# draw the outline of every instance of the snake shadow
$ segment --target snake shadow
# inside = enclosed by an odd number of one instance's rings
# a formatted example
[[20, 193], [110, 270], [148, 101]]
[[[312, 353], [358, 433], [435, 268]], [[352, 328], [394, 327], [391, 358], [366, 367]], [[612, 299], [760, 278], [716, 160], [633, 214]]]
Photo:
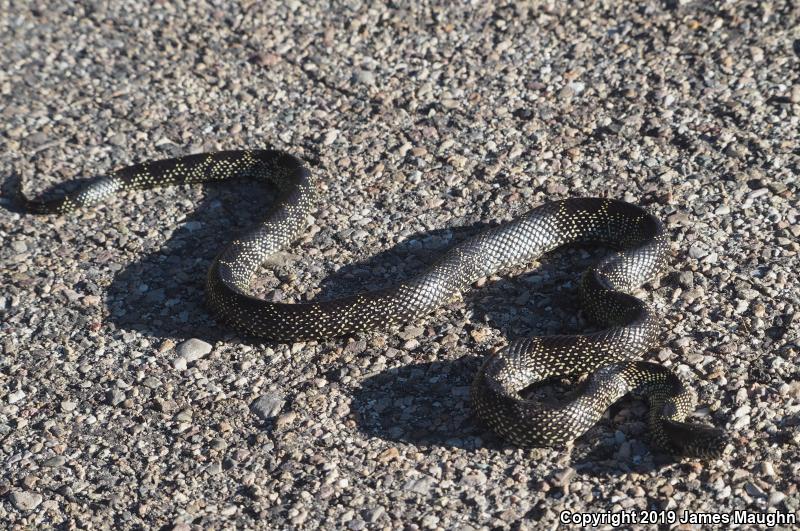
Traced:
[[[139, 257], [126, 265], [106, 264], [116, 272], [109, 287], [83, 286], [85, 290], [104, 294], [108, 314], [104, 325], [111, 331], [137, 331], [152, 337], [201, 338], [208, 341], [229, 340], [234, 333], [216, 323], [206, 310], [204, 296], [205, 275], [213, 258], [234, 235], [257, 224], [274, 200], [274, 190], [268, 185], [242, 179], [232, 184], [204, 184], [202, 198], [192, 206], [164, 243], [149, 253], [132, 252]], [[440, 446], [473, 450], [484, 447], [499, 451], [509, 446], [472, 417], [468, 390], [481, 362], [481, 356], [463, 356], [457, 359], [415, 364], [389, 369], [366, 378], [352, 396], [359, 427], [366, 435], [423, 446]], [[464, 298], [476, 321], [500, 331], [509, 340], [530, 335], [586, 332], [592, 328], [580, 316], [576, 285], [582, 271], [608, 251], [603, 247], [567, 247], [545, 257], [535, 269], [501, 279], [465, 293]], [[331, 299], [366, 289], [379, 289], [413, 277], [433, 262], [448, 248], [496, 224], [474, 223], [458, 227], [418, 232], [385, 251], [342, 267], [322, 280], [317, 300]], [[643, 470], [647, 465], [615, 458], [618, 445], [613, 442], [613, 429], [604, 425], [583, 436], [596, 444], [581, 446], [580, 457], [572, 462], [576, 470], [609, 475]], [[152, 211], [169, 210], [171, 201], [189, 202], [184, 190], [173, 188], [143, 192], [145, 208]], [[59, 185], [43, 194], [47, 197], [73, 191], [92, 178]], [[123, 208], [133, 213], [139, 207], [122, 203], [127, 195], [108, 208]], [[132, 234], [125, 245], [141, 246], [140, 234]], [[275, 266], [279, 277], [292, 269], [292, 263]], [[4, 182], [4, 196], [11, 197], [14, 182]], [[243, 337], [246, 342], [264, 341]]]
[[[466, 355], [458, 359], [419, 363], [388, 369], [365, 378], [353, 393], [351, 405], [358, 427], [366, 436], [428, 448], [439, 447], [465, 450], [470, 453], [482, 449], [499, 452], [517, 448], [503, 441], [473, 415], [470, 400], [470, 385], [483, 360], [481, 356]], [[601, 477], [612, 477], [634, 472], [642, 474], [676, 462], [671, 456], [653, 450], [649, 444], [648, 428], [646, 424], [646, 405], [629, 397], [613, 405], [609, 410], [608, 416], [578, 439], [571, 450], [557, 449], [558, 454], [570, 451], [569, 463], [579, 474]], [[637, 436], [632, 439], [620, 441], [617, 437], [620, 424], [625, 424], [629, 432], [633, 429]], [[528, 450], [533, 459], [542, 459], [536, 449]]]
[[[471, 450], [488, 447], [499, 451], [507, 445], [472, 417], [470, 402], [470, 385], [482, 362], [484, 351], [452, 360], [445, 359], [384, 370], [365, 379], [353, 395], [353, 407], [357, 414], [359, 428], [368, 436], [425, 446], [442, 446]], [[568, 249], [555, 252], [532, 270], [505, 277], [464, 293], [464, 302], [471, 314], [470, 322], [498, 330], [508, 339], [539, 334], [573, 331], [585, 323], [574, 315], [578, 307], [573, 281], [578, 278], [582, 262], [573, 260], [566, 273], [559, 265], [564, 254], [576, 254]], [[572, 323], [565, 326], [559, 319]]]
[[[64, 222], [90, 237], [97, 232], [104, 235], [104, 245], [108, 247], [123, 247], [137, 257], [130, 262], [106, 252], [100, 244], [94, 251], [94, 265], [114, 271], [109, 286], [101, 286], [89, 280], [75, 286], [78, 291], [103, 297], [106, 313], [102, 322], [106, 333], [138, 331], [147, 336], [187, 339], [193, 337], [214, 341], [231, 335], [217, 327], [205, 309], [204, 300], [205, 276], [212, 259], [232, 236], [256, 223], [263, 216], [264, 205], [274, 203], [274, 191], [269, 186], [243, 179], [233, 186], [218, 184], [205, 185], [202, 198], [194, 205], [177, 226], [167, 229], [170, 237], [154, 251], [144, 252], [149, 229], [145, 224], [126, 223], [126, 219], [141, 216], [156, 220], [163, 211], [174, 216], [175, 208], [170, 202], [186, 202], [188, 186], [168, 187], [132, 193], [123, 193], [103, 204], [88, 208], [99, 212], [91, 225], [74, 213], [63, 215]], [[3, 209], [23, 215], [30, 215], [17, 196], [22, 190], [22, 177], [13, 172], [5, 178], [0, 186]], [[47, 200], [59, 198], [81, 189], [103, 176], [98, 175], [90, 177], [80, 177], [56, 184], [37, 194], [27, 193], [28, 197]], [[179, 156], [179, 152], [165, 152], [165, 156]], [[119, 230], [120, 225], [129, 225], [126, 229]], [[139, 193], [143, 200], [136, 200]]]
[[[87, 235], [95, 231], [104, 234], [103, 244], [108, 247], [123, 247], [133, 259], [129, 261], [118, 253], [109, 253], [100, 245], [96, 248], [94, 265], [114, 271], [108, 286], [86, 282], [76, 286], [79, 291], [103, 297], [106, 311], [103, 324], [107, 333], [136, 331], [151, 337], [170, 337], [180, 340], [194, 337], [210, 341], [226, 340], [238, 335], [212, 318], [205, 305], [205, 278], [212, 260], [234, 237], [258, 224], [274, 204], [276, 191], [270, 185], [246, 179], [225, 183], [209, 183], [201, 185], [202, 193], [188, 194], [195, 186], [168, 187], [120, 195], [106, 203], [92, 208], [100, 212], [92, 223], [84, 228]], [[473, 223], [459, 227], [417, 232], [387, 250], [343, 266], [323, 279], [314, 300], [327, 300], [362, 291], [384, 288], [411, 278], [421, 272], [448, 248], [495, 224]], [[25, 215], [14, 198], [21, 188], [21, 177], [15, 173], [2, 181], [2, 207]], [[80, 189], [99, 177], [73, 179], [54, 186], [35, 196], [46, 199], [56, 198]], [[295, 263], [277, 263], [257, 275], [277, 277], [278, 284], [291, 277]], [[147, 225], [142, 219], [157, 220], [163, 211], [180, 222], [169, 227], [163, 220]], [[332, 245], [338, 247], [351, 245], [344, 235], [322, 235], [322, 239], [336, 240]], [[152, 228], [169, 235], [161, 244], [146, 240], [160, 238], [151, 234]], [[85, 222], [75, 215], [64, 215], [65, 222], [79, 226]], [[257, 338], [239, 337], [247, 343], [265, 343]], [[129, 226], [120, 230], [120, 222]]]
[[[204, 196], [157, 250], [145, 254], [118, 270], [106, 291], [107, 326], [125, 331], [135, 330], [149, 336], [183, 339], [198, 338], [208, 341], [229, 340], [234, 336], [250, 344], [265, 344], [263, 339], [239, 335], [223, 324], [217, 323], [205, 305], [205, 277], [213, 259], [236, 234], [246, 231], [262, 220], [268, 207], [274, 203], [274, 192], [269, 185], [243, 180], [233, 186], [205, 185]], [[384, 288], [413, 277], [434, 261], [443, 249], [466, 239], [487, 227], [483, 222], [462, 227], [427, 231], [414, 234], [391, 248], [362, 260], [345, 265], [325, 277], [319, 284], [319, 291], [312, 300], [325, 301], [361, 291]], [[258, 274], [257, 283], [268, 277], [278, 280], [278, 284], [292, 277], [292, 270], [298, 266], [289, 261], [275, 264]], [[154, 208], [159, 208], [158, 199], [148, 197], [146, 201], [156, 201]]]
[[[470, 386], [487, 352], [480, 346], [473, 355], [465, 355], [453, 360], [440, 360], [390, 368], [365, 378], [352, 393], [352, 406], [359, 429], [367, 436], [425, 447], [457, 448], [471, 452], [481, 448], [499, 451], [515, 448], [501, 439], [474, 417], [470, 402]], [[501, 332], [508, 340], [534, 335], [583, 333], [594, 329], [581, 315], [577, 286], [581, 273], [609, 251], [601, 246], [588, 248], [568, 246], [546, 256], [535, 268], [507, 276], [465, 294], [465, 303], [472, 312], [472, 322], [481, 323]], [[613, 405], [604, 419], [578, 440], [570, 452], [570, 464], [578, 474], [609, 477], [635, 472], [644, 473], [674, 463], [675, 459], [650, 447], [646, 403], [629, 396]], [[550, 382], [538, 386], [559, 397], [570, 389]], [[619, 430], [624, 425], [625, 435]]]
[[[117, 273], [106, 293], [110, 324], [123, 330], [137, 330], [150, 336], [197, 337], [209, 341], [228, 340], [237, 334], [216, 323], [206, 310], [204, 298], [205, 274], [214, 256], [237, 233], [247, 230], [261, 220], [267, 207], [275, 200], [270, 186], [242, 179], [235, 186], [205, 185], [204, 196], [158, 250], [143, 256]], [[467, 355], [456, 359], [414, 364], [385, 370], [364, 379], [351, 398], [358, 428], [368, 436], [417, 445], [459, 448], [471, 451], [482, 448], [500, 451], [510, 447], [473, 417], [469, 397], [469, 388], [483, 357]], [[472, 320], [495, 329], [510, 340], [531, 335], [589, 332], [594, 328], [581, 317], [577, 286], [581, 273], [609, 251], [601, 246], [568, 246], [544, 257], [535, 268], [508, 276], [464, 294], [465, 303], [472, 312]], [[326, 300], [369, 289], [380, 289], [413, 277], [435, 261], [445, 250], [496, 224], [474, 223], [458, 227], [418, 232], [384, 251], [344, 266], [324, 278], [315, 300]], [[615, 437], [617, 423], [605, 420], [580, 439], [572, 453], [572, 466], [581, 474], [609, 477], [634, 472], [643, 473], [675, 462], [670, 456], [651, 451], [647, 443], [635, 439], [621, 443]], [[610, 418], [626, 413], [630, 398], [611, 407]], [[274, 273], [280, 278], [292, 271], [293, 263], [276, 265]], [[646, 412], [637, 410], [638, 427], [646, 433]], [[246, 342], [264, 343], [256, 338], [240, 337]]]
[[[274, 188], [264, 183], [243, 179], [231, 183], [205, 184], [199, 201], [190, 200], [181, 188], [165, 188], [144, 192], [143, 207], [122, 205], [132, 212], [137, 208], [146, 208], [145, 216], [154, 217], [150, 212], [174, 209], [168, 203], [178, 201], [188, 210], [179, 224], [166, 230], [168, 238], [153, 250], [144, 251], [146, 234], [130, 234], [125, 243], [136, 258], [125, 264], [105, 264], [116, 271], [109, 287], [84, 286], [85, 290], [104, 295], [107, 312], [105, 326], [111, 331], [137, 331], [150, 337], [199, 338], [211, 342], [236, 338], [251, 344], [264, 344], [263, 339], [241, 335], [215, 320], [205, 305], [205, 277], [213, 259], [231, 239], [260, 222], [275, 199]], [[561, 262], [543, 261], [544, 268], [465, 293], [465, 300], [479, 321], [498, 329], [507, 337], [546, 333], [586, 331], [586, 323], [574, 316], [579, 306], [575, 286], [580, 274], [598, 255], [589, 250], [567, 248], [554, 256], [566, 256], [567, 268], [561, 267]], [[449, 248], [496, 224], [477, 222], [455, 227], [417, 232], [386, 250], [343, 266], [321, 279], [314, 300], [325, 301], [363, 291], [389, 287], [419, 274]], [[276, 263], [258, 273], [256, 283], [271, 282], [277, 287], [291, 281], [298, 264], [289, 261]], [[320, 234], [321, 246], [340, 248], [353, 245], [344, 234]], [[550, 296], [530, 295], [540, 290], [544, 282], [557, 288]], [[549, 306], [555, 298], [559, 301], [560, 314], [549, 312]], [[304, 268], [319, 269], [320, 264], [306, 264]]]
[[[126, 331], [135, 330], [153, 337], [201, 338], [208, 341], [229, 340], [235, 333], [216, 323], [205, 307], [204, 282], [207, 269], [217, 252], [236, 234], [256, 225], [274, 200], [274, 191], [269, 185], [241, 179], [233, 185], [205, 185], [202, 196], [162, 245], [120, 269], [105, 292], [109, 326]], [[470, 384], [481, 363], [481, 356], [464, 356], [458, 359], [411, 365], [388, 370], [366, 378], [352, 396], [360, 430], [371, 436], [425, 446], [504, 449], [507, 445], [472, 417], [469, 395]], [[508, 339], [538, 334], [575, 333], [592, 329], [580, 316], [577, 283], [581, 273], [608, 251], [601, 247], [567, 247], [545, 257], [536, 267], [467, 292], [463, 299], [472, 312], [472, 320], [500, 331]], [[324, 278], [316, 299], [326, 300], [368, 289], [379, 289], [410, 278], [432, 264], [445, 250], [496, 224], [472, 223], [463, 226], [415, 233], [387, 250], [346, 265]], [[163, 195], [157, 191], [147, 192], [146, 203], [156, 210], [175, 200], [188, 201], [180, 188]], [[584, 456], [584, 462], [594, 465], [607, 459], [614, 446], [600, 446]], [[273, 272], [280, 278], [289, 274], [293, 263], [276, 265]], [[623, 472], [630, 468], [616, 461], [608, 470]], [[255, 338], [241, 337], [245, 342], [263, 342]]]
[[371, 437], [423, 446], [443, 446], [473, 450], [484, 447], [498, 449], [502, 447], [502, 442], [475, 422], [471, 414], [469, 393], [472, 380], [481, 363], [480, 357], [468, 355], [455, 360], [444, 360], [411, 364], [382, 371], [363, 380], [353, 394], [351, 408], [355, 413], [360, 430]]

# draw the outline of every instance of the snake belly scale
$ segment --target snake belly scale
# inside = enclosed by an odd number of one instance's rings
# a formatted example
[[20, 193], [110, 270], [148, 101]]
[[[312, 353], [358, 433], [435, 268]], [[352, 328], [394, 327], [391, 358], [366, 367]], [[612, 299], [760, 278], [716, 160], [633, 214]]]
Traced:
[[[480, 278], [513, 266], [529, 263], [542, 254], [566, 244], [588, 242], [608, 245], [618, 250], [587, 271], [580, 282], [584, 309], [588, 317], [606, 327], [598, 332], [580, 335], [545, 336], [516, 340], [485, 360], [472, 385], [472, 401], [477, 416], [508, 441], [523, 446], [559, 446], [577, 438], [598, 422], [610, 404], [631, 391], [646, 396], [650, 406], [650, 424], [654, 442], [671, 453], [709, 458], [721, 455], [728, 440], [723, 430], [684, 421], [695, 407], [695, 393], [665, 366], [640, 360], [657, 338], [657, 318], [648, 305], [628, 292], [657, 275], [665, 264], [669, 244], [662, 224], [642, 208], [620, 201], [598, 198], [573, 198], [546, 203], [511, 221], [489, 229], [457, 245], [418, 276], [387, 289], [364, 292], [331, 301], [290, 304], [265, 301], [249, 294], [250, 282], [258, 267], [272, 254], [291, 244], [306, 228], [315, 204], [315, 190], [310, 173], [299, 159], [277, 150], [212, 152], [128, 166], [89, 184], [76, 192], [51, 201], [29, 200], [19, 191], [22, 208], [35, 213], [66, 213], [101, 202], [120, 191], [247, 177], [269, 181], [281, 192], [265, 220], [227, 245], [212, 262], [206, 281], [207, 304], [218, 319], [246, 334], [282, 342], [326, 338], [379, 329], [414, 321], [450, 300]], [[590, 374], [572, 398], [551, 404], [523, 398], [523, 390], [535, 383], [555, 377], [575, 376]]]

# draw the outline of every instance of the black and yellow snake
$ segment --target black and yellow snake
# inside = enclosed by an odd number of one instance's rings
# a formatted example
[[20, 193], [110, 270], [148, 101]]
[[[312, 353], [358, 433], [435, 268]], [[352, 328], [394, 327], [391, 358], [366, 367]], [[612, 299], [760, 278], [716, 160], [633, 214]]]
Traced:
[[[720, 456], [728, 441], [722, 430], [683, 421], [694, 410], [695, 394], [672, 372], [660, 365], [639, 360], [657, 339], [657, 318], [645, 303], [626, 292], [654, 277], [664, 267], [668, 244], [663, 225], [643, 209], [625, 202], [595, 198], [574, 198], [547, 203], [514, 220], [485, 231], [451, 249], [420, 275], [387, 289], [365, 292], [336, 300], [295, 304], [269, 302], [249, 295], [250, 279], [268, 256], [291, 244], [306, 228], [308, 215], [314, 209], [314, 186], [309, 172], [298, 158], [278, 151], [255, 150], [193, 155], [129, 166], [95, 181], [76, 192], [52, 201], [32, 201], [19, 194], [25, 210], [40, 213], [65, 213], [100, 202], [119, 191], [246, 177], [269, 180], [282, 194], [264, 222], [232, 241], [211, 264], [206, 286], [208, 305], [217, 317], [242, 332], [281, 342], [334, 337], [412, 322], [440, 306], [484, 276], [512, 266], [528, 263], [543, 253], [568, 243], [597, 242], [620, 249], [584, 274], [581, 290], [587, 315], [607, 328], [591, 334], [536, 337], [515, 341], [485, 361], [471, 386], [475, 413], [498, 433], [516, 445], [559, 446], [583, 434], [599, 420], [610, 404], [629, 392], [645, 394], [650, 404], [650, 423], [655, 443], [674, 454], [707, 457]], [[532, 384], [552, 377], [590, 374], [574, 398], [552, 405], [524, 398], [520, 393]]]

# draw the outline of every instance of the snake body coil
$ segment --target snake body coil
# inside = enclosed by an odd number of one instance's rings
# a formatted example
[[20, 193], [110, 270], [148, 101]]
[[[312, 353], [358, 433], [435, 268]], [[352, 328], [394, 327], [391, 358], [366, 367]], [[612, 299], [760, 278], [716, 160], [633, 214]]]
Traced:
[[[644, 302], [625, 292], [654, 277], [664, 266], [668, 245], [662, 224], [641, 208], [619, 201], [594, 198], [566, 199], [545, 204], [512, 221], [490, 229], [454, 247], [419, 276], [388, 289], [365, 292], [332, 301], [291, 304], [270, 302], [248, 295], [251, 278], [267, 257], [290, 244], [305, 228], [314, 203], [314, 188], [308, 171], [298, 159], [282, 152], [261, 150], [220, 152], [145, 163], [124, 168], [58, 200], [44, 202], [21, 199], [26, 210], [42, 213], [64, 213], [100, 202], [119, 191], [243, 177], [266, 179], [278, 188], [282, 195], [266, 220], [228, 245], [210, 265], [206, 287], [209, 309], [220, 319], [245, 333], [283, 342], [333, 337], [411, 322], [437, 308], [482, 277], [514, 265], [529, 263], [541, 254], [568, 243], [594, 242], [621, 249], [585, 273], [582, 282], [583, 305], [588, 316], [607, 327], [602, 331], [583, 335], [537, 337], [516, 341], [485, 361], [474, 381], [472, 395], [475, 412], [494, 430], [517, 445], [558, 446], [579, 436], [596, 423], [610, 404], [629, 392], [643, 393], [650, 400], [650, 422], [656, 443], [674, 453], [698, 456], [720, 456], [726, 443], [724, 433], [715, 428], [682, 422], [695, 406], [694, 394], [666, 367], [638, 360], [654, 343], [657, 331], [656, 317]], [[572, 376], [592, 373], [574, 399], [553, 405], [524, 399], [520, 392], [535, 382], [558, 376]]]

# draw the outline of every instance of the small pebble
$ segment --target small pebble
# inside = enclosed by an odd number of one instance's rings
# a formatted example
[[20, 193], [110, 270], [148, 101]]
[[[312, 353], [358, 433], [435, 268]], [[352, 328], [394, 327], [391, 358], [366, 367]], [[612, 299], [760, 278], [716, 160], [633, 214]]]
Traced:
[[12, 392], [8, 394], [7, 399], [9, 404], [16, 404], [22, 400], [26, 397], [26, 393], [20, 389]]
[[42, 466], [55, 468], [63, 466], [66, 462], [66, 458], [59, 455], [49, 458], [42, 462]]
[[278, 415], [285, 402], [285, 398], [283, 394], [276, 392], [271, 392], [261, 396], [251, 404], [251, 410], [260, 418], [265, 420], [270, 419]]
[[278, 417], [275, 422], [275, 427], [279, 429], [284, 428], [294, 422], [296, 416], [297, 416], [295, 412], [289, 412], [284, 414], [283, 414]]
[[375, 77], [373, 73], [365, 70], [359, 70], [355, 75], [355, 82], [368, 85], [373, 85], [375, 82]]
[[205, 356], [211, 352], [212, 346], [204, 341], [193, 338], [179, 344], [176, 348], [177, 353], [181, 358], [185, 359], [187, 363], [191, 363]]
[[31, 511], [37, 508], [42, 503], [43, 499], [41, 494], [34, 492], [16, 490], [12, 490], [10, 496], [10, 501], [15, 508], [21, 511]]

